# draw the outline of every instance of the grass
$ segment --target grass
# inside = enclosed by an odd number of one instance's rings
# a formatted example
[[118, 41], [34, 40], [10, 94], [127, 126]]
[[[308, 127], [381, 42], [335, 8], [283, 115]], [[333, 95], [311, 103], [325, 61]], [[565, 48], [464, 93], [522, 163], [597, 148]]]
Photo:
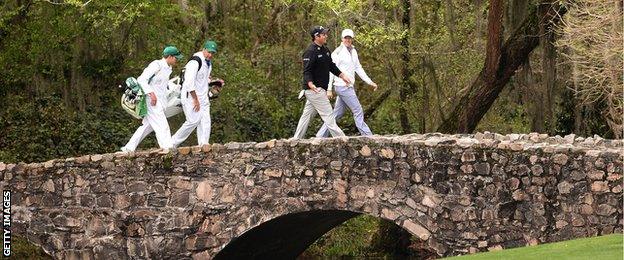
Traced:
[[43, 260], [54, 259], [48, 255], [39, 247], [29, 242], [25, 238], [14, 236], [11, 239], [12, 244], [11, 245], [11, 259], [20, 259], [39, 260]]
[[610, 260], [608, 259], [620, 260], [624, 259], [623, 241], [624, 237], [622, 234], [613, 234], [604, 236], [572, 240], [554, 243], [525, 247], [492, 252], [481, 253], [456, 257], [444, 258], [450, 260], [482, 260], [507, 259], [548, 260], [563, 259], [567, 260], [574, 259], [591, 259]]

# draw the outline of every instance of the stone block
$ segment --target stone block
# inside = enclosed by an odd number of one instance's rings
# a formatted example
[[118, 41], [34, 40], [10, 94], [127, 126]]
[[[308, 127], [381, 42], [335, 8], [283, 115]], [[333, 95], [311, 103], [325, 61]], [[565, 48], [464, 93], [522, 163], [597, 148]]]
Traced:
[[396, 220], [398, 218], [399, 214], [395, 211], [387, 208], [383, 208], [381, 211], [381, 216], [385, 219], [392, 221]]
[[597, 214], [601, 216], [609, 216], [617, 212], [617, 209], [614, 207], [610, 205], [606, 204], [602, 204], [600, 205], [599, 205], [596, 211]]
[[381, 149], [379, 154], [380, 156], [381, 157], [387, 159], [392, 159], [396, 156], [395, 155], [394, 151], [390, 148], [384, 148], [382, 149]]
[[339, 171], [341, 170], [343, 165], [342, 161], [332, 161], [330, 164], [331, 169], [334, 170]]
[[474, 163], [474, 168], [477, 173], [477, 174], [482, 175], [489, 175], [490, 173], [490, 167], [489, 163], [476, 163], [475, 165]]
[[568, 156], [565, 154], [556, 154], [552, 156], [552, 158], [553, 162], [560, 165], [565, 165], [568, 161]]
[[43, 191], [52, 192], [50, 193], [55, 192], [55, 187], [54, 183], [52, 179], [48, 179], [42, 186]]
[[568, 182], [567, 181], [563, 181], [557, 185], [557, 188], [560, 194], [569, 194], [573, 186]]
[[596, 181], [591, 184], [591, 191], [603, 193], [604, 192], [608, 192], [609, 190], [608, 182], [604, 181]]
[[98, 207], [109, 208], [113, 206], [112, 200], [111, 199], [109, 195], [102, 195], [98, 197], [97, 196], [96, 202]]
[[514, 190], [518, 189], [520, 184], [520, 180], [516, 178], [513, 177], [506, 181], [507, 186], [510, 190]]
[[191, 150], [191, 148], [189, 147], [179, 147], [178, 149], [178, 153], [181, 155], [186, 155], [190, 154]]
[[196, 189], [196, 195], [199, 200], [205, 202], [209, 203], [213, 201], [215, 194], [215, 189], [213, 188], [211, 183], [207, 181], [204, 181], [199, 183]]
[[594, 180], [603, 180], [605, 176], [605, 175], [604, 171], [598, 170], [592, 170], [594, 171], [590, 171], [588, 175], [589, 179]]
[[169, 205], [173, 207], [180, 207], [184, 208], [189, 206], [189, 201], [190, 193], [187, 191], [184, 191], [180, 192], [172, 193], [169, 201]]
[[92, 155], [91, 157], [91, 161], [96, 162], [98, 162], [102, 160], [103, 159], [103, 155], [97, 154], [96, 155]]
[[402, 226], [412, 234], [422, 240], [425, 241], [430, 238], [431, 234], [428, 230], [419, 224], [412, 221], [408, 219], [408, 220], [403, 221], [403, 222]]

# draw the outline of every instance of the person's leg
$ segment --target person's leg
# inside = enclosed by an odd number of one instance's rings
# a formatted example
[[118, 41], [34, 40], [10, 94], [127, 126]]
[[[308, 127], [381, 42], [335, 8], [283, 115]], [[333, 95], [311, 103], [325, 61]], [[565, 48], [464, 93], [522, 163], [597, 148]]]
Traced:
[[160, 148], [169, 149], [173, 147], [173, 143], [171, 134], [167, 119], [164, 110], [165, 108], [163, 103], [154, 106], [150, 106], [147, 113], [146, 118], [149, 124], [154, 131]]
[[345, 104], [352, 112], [356, 127], [357, 127], [360, 134], [364, 136], [368, 135], [372, 135], [372, 133], [368, 126], [364, 121], [364, 115], [362, 107], [353, 88], [348, 88], [341, 96], [341, 98]]
[[[343, 116], [344, 112], [345, 105], [339, 95], [336, 99], [335, 105], [333, 111], [333, 115], [335, 119], [335, 121], [337, 121]], [[324, 123], [319, 130], [316, 135], [316, 137], [329, 137], [330, 133], [328, 129], [326, 124]]]
[[206, 102], [202, 102], [202, 107], [200, 111], [201, 117], [197, 130], [198, 145], [201, 145], [208, 144], [211, 132], [211, 125], [210, 108], [210, 104], [207, 100]]
[[135, 151], [138, 146], [143, 139], [150, 133], [153, 131], [153, 130], [145, 118], [143, 120], [143, 124], [137, 129], [128, 142], [125, 146], [121, 148], [121, 151], [127, 152], [131, 152]]
[[183, 109], [186, 119], [185, 121], [172, 137], [173, 147], [177, 147], [186, 140], [193, 130], [197, 127], [200, 122], [201, 116], [200, 118], [200, 113], [193, 110], [192, 98], [186, 98], [185, 95], [182, 99]]
[[[344, 136], [344, 132], [337, 126], [334, 116], [332, 114], [332, 108], [328, 98], [325, 90], [321, 90], [319, 93], [315, 93], [310, 95], [309, 100], [310, 102], [321, 117], [324, 123], [327, 124], [327, 127], [333, 137]], [[308, 95], [305, 96], [308, 98]]]
[[317, 112], [314, 108], [308, 97], [308, 92], [314, 92], [310, 90], [306, 90], [305, 92], [306, 98], [306, 102], [301, 116], [297, 126], [296, 131], [293, 138], [300, 139], [304, 138], [308, 127], [311, 120], [316, 114]]

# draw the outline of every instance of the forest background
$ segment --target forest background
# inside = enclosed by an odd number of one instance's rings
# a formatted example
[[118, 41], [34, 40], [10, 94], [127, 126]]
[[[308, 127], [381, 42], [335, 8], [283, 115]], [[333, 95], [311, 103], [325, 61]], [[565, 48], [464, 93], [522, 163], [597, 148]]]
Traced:
[[[211, 143], [262, 141], [292, 137], [304, 103], [296, 98], [302, 79], [301, 54], [310, 42], [309, 30], [314, 24], [331, 28], [327, 45], [332, 49], [339, 45], [341, 29], [348, 28], [355, 30], [355, 44], [366, 72], [381, 87], [375, 92], [358, 78], [355, 85], [369, 125], [375, 134], [498, 132], [502, 134], [538, 132], [553, 135], [601, 136], [605, 138], [622, 138], [623, 95], [622, 82], [622, 0], [367, 0], [240, 0], [218, 1], [174, 0], [7, 0], [0, 3], [0, 162], [44, 162], [49, 159], [119, 151], [140, 123], [124, 113], [119, 104], [121, 89], [117, 88], [128, 76], [138, 76], [148, 63], [159, 58], [164, 45], [174, 44], [189, 58], [207, 38], [219, 43], [219, 50], [213, 61], [213, 76], [225, 79], [226, 85], [220, 97], [211, 103], [212, 128]], [[359, 217], [321, 238], [305, 255], [344, 255], [359, 256], [417, 254], [417, 247], [402, 230], [375, 218]], [[339, 123], [348, 135], [358, 135], [348, 112]], [[140, 150], [157, 146], [153, 134], [141, 144]], [[181, 114], [169, 120], [174, 132], [185, 119]], [[321, 124], [317, 118], [307, 131], [310, 138]], [[174, 67], [174, 75], [179, 74], [184, 62]], [[192, 135], [184, 145], [194, 145], [196, 138]]]

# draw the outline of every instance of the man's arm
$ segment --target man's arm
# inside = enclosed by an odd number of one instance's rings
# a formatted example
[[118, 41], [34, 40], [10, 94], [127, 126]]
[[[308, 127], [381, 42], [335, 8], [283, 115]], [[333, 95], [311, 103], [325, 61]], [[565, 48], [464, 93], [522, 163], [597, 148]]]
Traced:
[[[333, 98], [333, 83], [335, 79], [335, 75], [334, 74], [330, 72], [329, 75], [328, 89], [327, 94], [328, 98]], [[337, 62], [339, 57], [338, 56], [340, 48], [340, 46], [333, 51], [331, 57], [335, 64]]]
[[144, 69], [142, 73], [137, 79], [138, 82], [142, 88], [145, 94], [152, 93], [155, 91], [149, 86], [149, 82], [150, 78], [156, 74], [159, 70], [159, 66], [157, 63], [157, 61], [153, 61]]
[[345, 74], [341, 72], [333, 61], [330, 61], [330, 72], [339, 77], [348, 85], [352, 84], [351, 83], [351, 79]]
[[315, 87], [313, 83], [313, 66], [316, 62], [316, 58], [313, 52], [309, 49], [307, 49], [304, 54], [303, 57], [303, 73], [304, 81], [308, 87], [308, 88], [312, 89], [316, 88]]
[[[333, 89], [333, 83], [335, 79], [335, 75], [334, 74], [330, 72], [329, 74], [328, 91], [334, 90]], [[332, 52], [331, 56], [332, 60], [334, 63], [334, 65], [337, 60], [338, 62], [338, 52], [340, 48], [341, 47], [339, 47]]]
[[152, 87], [149, 84], [149, 80], [158, 72], [160, 68], [159, 69], [158, 61], [153, 61], [144, 69], [142, 73], [137, 79], [137, 81], [143, 90], [144, 93], [150, 96], [151, 102], [149, 103], [153, 106], [155, 106], [157, 102], [157, 98]]
[[339, 77], [342, 73], [333, 60], [331, 60], [329, 65], [329, 69], [331, 73]]
[[351, 83], [351, 81], [346, 74], [342, 73], [335, 63], [334, 64], [333, 60], [330, 60], [329, 68], [330, 72], [339, 77], [348, 85], [352, 84]]
[[185, 90], [192, 96], [193, 102], [193, 110], [197, 112], [200, 108], [200, 104], [197, 96], [196, 91], [195, 81], [199, 67], [199, 63], [195, 60], [191, 60], [185, 65], [184, 81], [183, 85]]
[[183, 86], [186, 91], [194, 91], [196, 90], [195, 81], [199, 67], [199, 63], [195, 60], [191, 60], [185, 65], [185, 69]]

